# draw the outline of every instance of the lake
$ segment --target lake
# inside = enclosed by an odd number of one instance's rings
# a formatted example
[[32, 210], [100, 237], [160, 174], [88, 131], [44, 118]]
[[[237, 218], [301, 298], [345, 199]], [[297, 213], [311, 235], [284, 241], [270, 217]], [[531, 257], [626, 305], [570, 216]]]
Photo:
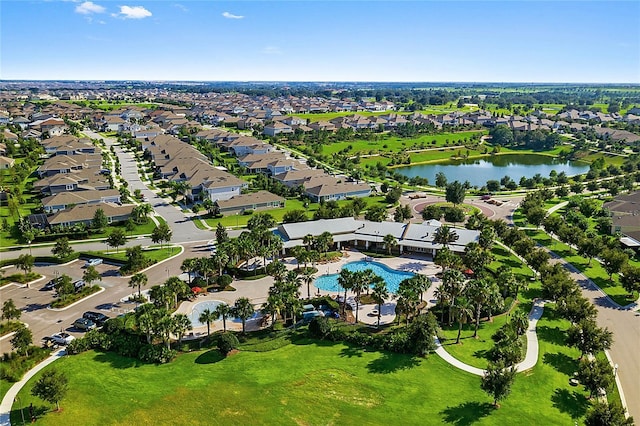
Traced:
[[482, 187], [489, 180], [495, 180], [499, 181], [505, 176], [509, 176], [518, 183], [522, 176], [529, 178], [539, 174], [544, 177], [548, 177], [550, 172], [554, 170], [558, 173], [565, 172], [566, 175], [571, 176], [589, 172], [589, 165], [583, 162], [565, 161], [548, 156], [535, 154], [506, 154], [487, 157], [481, 159], [449, 160], [433, 163], [395, 168], [397, 172], [409, 177], [418, 176], [428, 178], [429, 184], [434, 185], [437, 173], [443, 172], [449, 182], [457, 180], [461, 182], [468, 181], [474, 186]]

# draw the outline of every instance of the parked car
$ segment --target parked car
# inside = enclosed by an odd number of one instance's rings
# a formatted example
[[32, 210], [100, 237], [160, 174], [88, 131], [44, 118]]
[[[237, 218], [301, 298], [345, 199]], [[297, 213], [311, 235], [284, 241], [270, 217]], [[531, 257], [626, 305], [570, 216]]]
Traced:
[[56, 333], [50, 336], [51, 341], [52, 341], [57, 344], [62, 345], [66, 345], [70, 343], [71, 341], [75, 339], [75, 337], [65, 332], [59, 332], [61, 333]]
[[96, 325], [92, 320], [84, 318], [79, 318], [74, 321], [73, 326], [75, 328], [80, 330], [87, 331], [96, 328]]
[[101, 313], [89, 311], [88, 311], [83, 314], [83, 318], [93, 321], [97, 326], [101, 326], [110, 318], [106, 315]]
[[76, 292], [78, 292], [84, 288], [85, 286], [85, 281], [83, 280], [78, 280], [74, 282], [74, 287]]
[[90, 259], [85, 263], [84, 267], [95, 266], [99, 265], [103, 263], [103, 259], [99, 258], [93, 258], [95, 259]]
[[46, 291], [53, 290], [54, 290], [55, 286], [61, 279], [61, 277], [58, 277], [51, 280], [46, 284], [43, 286], [42, 290]]
[[58, 345], [53, 339], [51, 336], [46, 336], [42, 338], [42, 347], [44, 348], [55, 349], [59, 346]]

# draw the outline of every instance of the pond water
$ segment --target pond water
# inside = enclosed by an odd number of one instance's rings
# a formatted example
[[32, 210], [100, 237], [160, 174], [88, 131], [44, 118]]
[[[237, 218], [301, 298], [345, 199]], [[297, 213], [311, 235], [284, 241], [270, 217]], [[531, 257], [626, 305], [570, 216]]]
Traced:
[[533, 154], [508, 154], [481, 158], [483, 159], [450, 160], [434, 163], [401, 167], [394, 170], [408, 177], [420, 176], [429, 179], [429, 184], [434, 185], [437, 173], [442, 172], [446, 175], [449, 182], [457, 180], [461, 182], [468, 181], [474, 186], [484, 186], [488, 180], [495, 180], [499, 181], [505, 176], [509, 176], [518, 183], [522, 176], [529, 178], [539, 174], [544, 177], [548, 177], [550, 172], [554, 170], [558, 173], [565, 172], [566, 175], [571, 176], [589, 172], [589, 167], [587, 163], [560, 160], [549, 156]]

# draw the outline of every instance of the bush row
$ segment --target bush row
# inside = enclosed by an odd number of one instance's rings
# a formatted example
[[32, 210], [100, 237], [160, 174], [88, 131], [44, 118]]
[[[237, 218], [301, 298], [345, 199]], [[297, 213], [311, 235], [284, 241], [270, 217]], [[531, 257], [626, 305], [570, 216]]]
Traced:
[[[53, 256], [34, 256], [34, 263], [45, 263], [62, 264], [70, 262], [77, 259], [81, 256], [81, 252], [74, 252], [69, 256], [64, 258], [60, 258]], [[12, 259], [4, 259], [0, 260], [0, 267], [11, 265], [15, 265], [17, 262], [17, 257]]]

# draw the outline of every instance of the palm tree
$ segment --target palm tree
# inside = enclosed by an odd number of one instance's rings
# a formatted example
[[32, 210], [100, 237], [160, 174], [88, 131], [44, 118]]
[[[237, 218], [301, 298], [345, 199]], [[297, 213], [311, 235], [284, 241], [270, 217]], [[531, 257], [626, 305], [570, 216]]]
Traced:
[[180, 347], [182, 339], [184, 335], [188, 330], [192, 330], [193, 328], [191, 321], [187, 315], [183, 314], [175, 314], [172, 318], [172, 328], [171, 332], [178, 337], [178, 344]]
[[415, 287], [416, 291], [420, 296], [420, 303], [424, 302], [423, 301], [423, 295], [430, 287], [432, 283], [430, 279], [425, 275], [420, 274], [416, 274], [410, 279], [412, 283]]
[[318, 248], [318, 250], [324, 253], [326, 258], [326, 254], [333, 245], [334, 241], [333, 240], [333, 236], [330, 232], [326, 231], [316, 237], [315, 242]]
[[442, 285], [435, 291], [434, 295], [438, 301], [438, 305], [440, 305], [441, 309], [441, 318], [440, 323], [444, 325], [444, 318], [445, 308], [450, 302], [451, 297], [446, 286]]
[[442, 268], [442, 272], [455, 266], [461, 262], [460, 258], [449, 249], [446, 247], [441, 248], [443, 249], [438, 250], [434, 258], [434, 263]]
[[489, 284], [485, 280], [481, 279], [470, 280], [467, 287], [466, 292], [469, 297], [471, 302], [475, 303], [475, 325], [473, 337], [477, 339], [477, 332], [479, 327], [481, 310], [483, 306], [486, 302], [488, 297], [489, 291]]
[[457, 241], [459, 237], [457, 233], [448, 226], [447, 225], [443, 225], [435, 231], [433, 242], [437, 244], [441, 244], [448, 249], [449, 244]]
[[469, 302], [465, 297], [458, 298], [453, 306], [455, 316], [459, 326], [457, 335], [456, 344], [459, 344], [461, 335], [462, 325], [468, 321], [473, 315], [473, 311]]
[[206, 323], [207, 327], [207, 336], [209, 339], [210, 335], [210, 327], [211, 323], [215, 321], [219, 316], [220, 315], [217, 315], [215, 311], [212, 312], [211, 310], [207, 308], [200, 315], [198, 319], [199, 323]]
[[464, 285], [464, 276], [460, 271], [451, 269], [446, 271], [443, 275], [443, 281], [441, 287], [445, 287], [444, 288], [449, 297], [449, 317], [448, 322], [450, 326], [452, 322], [452, 308], [456, 303], [456, 298], [463, 293]]
[[386, 234], [383, 239], [383, 242], [387, 250], [389, 255], [391, 255], [392, 249], [399, 244], [398, 243], [398, 242], [394, 235], [390, 234]]
[[379, 328], [381, 317], [381, 306], [385, 303], [385, 299], [389, 297], [389, 293], [385, 282], [383, 278], [379, 276], [375, 275], [373, 283], [372, 296], [373, 299], [378, 305], [377, 327]]
[[245, 297], [240, 297], [242, 298], [237, 299], [234, 305], [233, 311], [236, 316], [241, 319], [242, 323], [242, 333], [245, 334], [246, 332], [246, 320], [250, 318], [254, 313], [254, 308], [249, 299]]
[[312, 234], [308, 234], [303, 237], [303, 244], [307, 247], [307, 251], [311, 251], [311, 247], [314, 243], [315, 239], [313, 235]]
[[129, 287], [136, 288], [137, 286], [138, 292], [138, 297], [140, 300], [141, 296], [141, 287], [146, 285], [148, 282], [148, 278], [146, 274], [140, 272], [135, 274], [130, 278], [129, 283]]
[[359, 271], [355, 273], [353, 283], [351, 289], [356, 295], [355, 299], [356, 303], [355, 322], [358, 323], [358, 315], [359, 311], [360, 297], [361, 293], [367, 289], [370, 283], [369, 278], [370, 278], [366, 271]]
[[301, 275], [302, 281], [306, 284], [307, 288], [308, 297], [306, 298], [310, 299], [311, 298], [310, 291], [310, 287], [311, 281], [312, 283], [314, 279], [314, 275], [315, 275], [313, 271], [306, 268], [305, 269]]
[[354, 273], [351, 271], [346, 269], [342, 269], [339, 274], [337, 281], [340, 286], [344, 289], [343, 310], [343, 314], [347, 313], [346, 312], [346, 303], [347, 291], [353, 287], [354, 279]]
[[177, 307], [178, 303], [178, 296], [183, 295], [189, 291], [188, 286], [181, 280], [177, 277], [174, 276], [165, 281], [164, 285], [168, 290], [172, 296], [173, 302], [173, 307]]
[[[412, 314], [415, 312], [418, 302], [418, 286], [412, 281], [411, 277], [400, 282], [396, 296], [398, 297], [397, 305], [398, 309], [406, 315], [406, 321], [408, 326]], [[399, 321], [399, 314], [398, 319]]]
[[[232, 313], [232, 307], [225, 303], [222, 303], [216, 307], [213, 312], [212, 312], [215, 317], [215, 319], [222, 317], [223, 323], [223, 332], [226, 332], [226, 321], [228, 316]], [[244, 322], [243, 325], [244, 327]]]
[[181, 270], [188, 273], [188, 280], [190, 286], [191, 284], [191, 278], [192, 274], [196, 267], [197, 263], [197, 259], [195, 258], [187, 258], [182, 262], [181, 266]]
[[287, 273], [286, 265], [279, 261], [272, 262], [270, 266], [270, 275], [277, 281], [282, 281], [286, 275]]

